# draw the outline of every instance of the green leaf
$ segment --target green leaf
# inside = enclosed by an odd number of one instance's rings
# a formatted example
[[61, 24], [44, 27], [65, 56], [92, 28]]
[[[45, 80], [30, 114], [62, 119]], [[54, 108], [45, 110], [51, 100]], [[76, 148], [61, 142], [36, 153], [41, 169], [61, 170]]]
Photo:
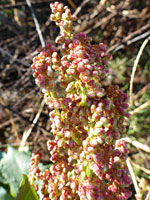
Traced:
[[[27, 148], [26, 152], [22, 151], [18, 151], [18, 150], [10, 146], [8, 146], [8, 148], [7, 153], [1, 153], [0, 156], [0, 185], [4, 187], [8, 194], [10, 191], [11, 196], [16, 197], [19, 189], [20, 183], [22, 178], [22, 174], [26, 174], [27, 175], [29, 171], [30, 161], [31, 163], [31, 157], [28, 149]], [[41, 163], [39, 163], [39, 167], [41, 171], [44, 171], [45, 169], [49, 169], [51, 165], [51, 163], [48, 165], [44, 165]], [[1, 197], [0, 199], [1, 200]]]
[[86, 168], [86, 174], [91, 180], [93, 172], [90, 167], [89, 164], [88, 164]]
[[0, 151], [0, 161], [3, 157], [4, 153]]
[[8, 146], [8, 149], [7, 154], [5, 154], [3, 158], [0, 161], [0, 176], [1, 182], [4, 182], [5, 184], [9, 184], [10, 188], [10, 192], [13, 197], [15, 197], [17, 194], [20, 182], [21, 182], [21, 175], [24, 174], [28, 174], [28, 171], [30, 163], [30, 156], [28, 153], [22, 152], [21, 152], [10, 146]]
[[1, 172], [0, 170], [0, 183], [7, 184], [7, 181]]
[[24, 173], [22, 176], [22, 181], [20, 186], [18, 195], [17, 196], [17, 200], [39, 200], [39, 199], [34, 189], [30, 183], [29, 182], [28, 178]]
[[75, 133], [72, 132], [71, 134], [71, 138], [77, 143], [75, 144], [81, 145], [81, 141], [80, 140], [75, 134]]
[[8, 194], [5, 188], [4, 188], [0, 186], [0, 200], [16, 200]]

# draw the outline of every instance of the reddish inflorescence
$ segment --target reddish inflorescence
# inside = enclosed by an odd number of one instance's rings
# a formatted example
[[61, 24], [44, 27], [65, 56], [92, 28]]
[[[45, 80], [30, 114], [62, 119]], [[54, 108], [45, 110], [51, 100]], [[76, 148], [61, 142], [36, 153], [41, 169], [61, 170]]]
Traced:
[[[52, 111], [50, 112], [51, 128], [53, 135], [53, 139], [49, 140], [47, 144], [51, 155], [50, 159], [53, 163], [50, 170], [40, 171], [38, 167], [38, 163], [40, 158], [40, 154], [33, 154], [31, 164], [29, 177], [32, 184], [36, 181], [42, 180], [43, 184], [40, 190], [43, 195], [43, 199], [48, 200], [123, 200], [127, 199], [131, 196], [131, 192], [126, 189], [131, 183], [126, 164], [127, 150], [125, 142], [121, 139], [126, 130], [124, 124], [124, 118], [130, 115], [125, 111], [128, 106], [127, 102], [127, 95], [120, 90], [118, 86], [103, 86], [103, 81], [109, 72], [107, 63], [111, 56], [107, 55], [103, 43], [91, 45], [91, 38], [87, 37], [84, 33], [73, 34], [72, 27], [72, 23], [75, 18], [67, 7], [60, 3], [56, 2], [50, 5], [52, 10], [51, 20], [56, 22], [60, 29], [60, 34], [56, 39], [56, 43], [62, 44], [61, 57], [59, 54], [56, 47], [52, 47], [49, 43], [45, 48], [41, 50], [40, 54], [33, 59], [32, 69], [34, 70], [34, 75], [36, 83], [41, 87], [46, 102]], [[36, 185], [34, 189], [39, 190]]]

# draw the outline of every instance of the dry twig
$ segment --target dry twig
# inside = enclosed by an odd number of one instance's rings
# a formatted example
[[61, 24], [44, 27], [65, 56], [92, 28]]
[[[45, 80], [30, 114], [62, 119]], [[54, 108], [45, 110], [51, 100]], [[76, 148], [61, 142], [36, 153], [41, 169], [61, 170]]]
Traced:
[[[18, 15], [18, 11], [15, 7], [14, 10], [14, 18], [18, 25], [21, 27], [21, 25], [22, 25]], [[14, 5], [16, 4], [15, 0], [11, 0], [12, 5], [16, 6]]]
[[[8, 9], [15, 8], [23, 6], [26, 6], [26, 2], [17, 2], [13, 5], [9, 3], [7, 4], [2, 4], [0, 5], [0, 9]], [[50, 2], [50, 0], [38, 0], [34, 1], [32, 0], [31, 3], [34, 4], [39, 4], [43, 3]]]
[[132, 115], [134, 115], [134, 114], [139, 112], [139, 111], [144, 109], [149, 106], [150, 106], [150, 100], [146, 102], [137, 108], [132, 111], [128, 112]]
[[144, 33], [130, 40], [128, 40], [127, 42], [123, 42], [125, 41], [122, 42], [126, 44], [122, 44], [118, 46], [119, 45], [115, 45], [115, 49], [113, 45], [113, 48], [109, 49], [108, 53], [109, 52], [113, 50], [113, 52], [115, 52], [120, 51], [118, 50], [125, 48], [123, 47], [128, 46], [136, 42], [145, 38], [150, 35], [150, 31], [148, 31]]
[[22, 66], [30, 67], [30, 64], [24, 62], [19, 59], [15, 58], [14, 60], [14, 56], [13, 56], [7, 51], [0, 47], [0, 52], [8, 57], [6, 57], [8, 61], [9, 60], [10, 62], [10, 60], [14, 62], [19, 62], [17, 63], [24, 65]]
[[67, 0], [71, 6], [72, 6], [74, 10], [76, 10], [76, 6], [74, 2], [71, 0]]
[[74, 16], [75, 14], [75, 16], [79, 14], [79, 12], [83, 9], [81, 8], [87, 4], [85, 3], [87, 3], [91, 0], [86, 0], [82, 1], [82, 2], [78, 8], [77, 8], [73, 14]]
[[[7, 114], [9, 115], [11, 124], [12, 125], [12, 129], [15, 136], [18, 142], [19, 141], [20, 141], [18, 132], [17, 127], [15, 123], [15, 121], [11, 112], [6, 108], [5, 109]], [[7, 106], [6, 105], [3, 99], [0, 97], [0, 102], [3, 106]]]
[[150, 37], [146, 38], [148, 39], [145, 39], [142, 45], [143, 46], [141, 46], [135, 61], [134, 64], [132, 71], [130, 83], [130, 93], [129, 98], [130, 106], [134, 105], [133, 104], [133, 83], [136, 70], [138, 64], [143, 51], [145, 47], [150, 39]]
[[150, 87], [150, 83], [149, 83], [145, 86], [136, 94], [134, 100], [135, 98], [135, 100], [139, 98], [139, 96], [140, 96]]
[[139, 165], [132, 161], [130, 162], [137, 168], [141, 170], [147, 174], [149, 174], [150, 176], [150, 170], [147, 169]]
[[34, 10], [30, 1], [31, 0], [26, 0], [28, 6], [31, 12], [31, 14], [33, 18], [36, 28], [38, 34], [42, 47], [45, 47], [45, 42], [43, 38], [42, 32], [41, 32], [39, 24], [36, 16]]
[[25, 146], [25, 144], [31, 132], [38, 120], [42, 111], [44, 104], [44, 98], [41, 103], [41, 105], [38, 112], [35, 117], [30, 127], [29, 129], [28, 127], [28, 129], [24, 131], [23, 135], [19, 149], [20, 149]]
[[130, 160], [129, 156], [126, 161], [130, 174], [132, 179], [133, 183], [137, 196], [140, 196], [140, 192], [136, 179], [132, 166]]
[[122, 139], [126, 141], [124, 142], [127, 142], [131, 144], [137, 148], [138, 148], [148, 153], [150, 153], [150, 147], [148, 145], [140, 143], [140, 142], [134, 140], [134, 142], [131, 138], [127, 137]]
[[[5, 122], [0, 124], [0, 129], [4, 128], [4, 127], [9, 125], [11, 123], [11, 119], [7, 121], [5, 121]], [[13, 118], [14, 123], [15, 122], [19, 120], [21, 118], [19, 117], [15, 117], [17, 118]]]
[[149, 191], [145, 199], [146, 200], [150, 200], [150, 191]]

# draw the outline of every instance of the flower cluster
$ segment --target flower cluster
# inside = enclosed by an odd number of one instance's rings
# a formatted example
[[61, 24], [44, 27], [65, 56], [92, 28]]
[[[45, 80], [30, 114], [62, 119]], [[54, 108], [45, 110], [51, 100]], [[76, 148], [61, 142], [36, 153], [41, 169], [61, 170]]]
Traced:
[[56, 2], [50, 5], [52, 10], [51, 20], [56, 22], [60, 29], [60, 34], [56, 39], [56, 43], [62, 44], [61, 57], [59, 54], [56, 47], [52, 47], [49, 43], [33, 60], [32, 68], [34, 72], [35, 81], [42, 89], [46, 103], [52, 111], [50, 112], [51, 128], [53, 135], [53, 139], [49, 140], [47, 144], [51, 155], [50, 159], [53, 163], [49, 171], [41, 172], [38, 167], [38, 162], [40, 158], [39, 154], [33, 154], [29, 176], [31, 182], [42, 180], [43, 182], [41, 189], [43, 196], [43, 200], [123, 200], [128, 199], [132, 193], [126, 189], [131, 183], [127, 167], [125, 163], [127, 155], [126, 143], [121, 139], [126, 130], [124, 124], [124, 118], [130, 115], [125, 111], [128, 106], [127, 102], [127, 95], [120, 90], [118, 86], [112, 86], [104, 87], [103, 82], [109, 72], [107, 63], [111, 56], [107, 55], [103, 43], [93, 45], [90, 38], [83, 33], [74, 34], [72, 28], [72, 23], [75, 18], [67, 7], [60, 3]]

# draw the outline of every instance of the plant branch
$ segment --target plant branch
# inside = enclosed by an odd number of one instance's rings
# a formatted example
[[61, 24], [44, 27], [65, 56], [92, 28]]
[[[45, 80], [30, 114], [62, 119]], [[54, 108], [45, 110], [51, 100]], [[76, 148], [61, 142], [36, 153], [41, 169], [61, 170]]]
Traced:
[[130, 139], [132, 138], [127, 137], [122, 139], [124, 140], [124, 141], [129, 143], [136, 147], [137, 148], [138, 148], [148, 153], [150, 153], [150, 147], [145, 144], [143, 144], [137, 141]]
[[23, 65], [27, 67], [30, 67], [30, 64], [24, 62], [19, 59], [13, 57], [15, 56], [12, 55], [7, 51], [0, 47], [0, 52], [5, 55], [7, 56], [6, 59], [13, 62], [18, 62], [18, 63]]
[[38, 35], [41, 43], [42, 47], [45, 47], [45, 42], [41, 31], [40, 28], [38, 21], [33, 8], [31, 3], [30, 0], [26, 0], [26, 2], [31, 12], [32, 17], [34, 21]]
[[27, 139], [29, 136], [31, 132], [38, 120], [42, 111], [44, 104], [44, 99], [43, 99], [40, 106], [39, 110], [34, 119], [30, 127], [29, 129], [28, 127], [28, 129], [24, 131], [23, 135], [19, 149], [22, 149], [20, 148], [24, 147], [25, 144]]
[[129, 98], [130, 106], [134, 105], [133, 104], [133, 83], [136, 70], [138, 64], [143, 51], [145, 47], [150, 39], [150, 37], [149, 37], [145, 39], [142, 45], [143, 46], [141, 46], [135, 61], [134, 64], [132, 71], [130, 83], [130, 93]]
[[150, 106], [150, 100], [146, 102], [137, 108], [132, 111], [128, 112], [132, 115], [134, 115], [134, 114], [139, 112], [141, 110], [149, 106]]
[[137, 196], [140, 196], [140, 192], [136, 179], [132, 166], [130, 160], [129, 156], [126, 161], [126, 163], [128, 167], [130, 173], [133, 183]]

